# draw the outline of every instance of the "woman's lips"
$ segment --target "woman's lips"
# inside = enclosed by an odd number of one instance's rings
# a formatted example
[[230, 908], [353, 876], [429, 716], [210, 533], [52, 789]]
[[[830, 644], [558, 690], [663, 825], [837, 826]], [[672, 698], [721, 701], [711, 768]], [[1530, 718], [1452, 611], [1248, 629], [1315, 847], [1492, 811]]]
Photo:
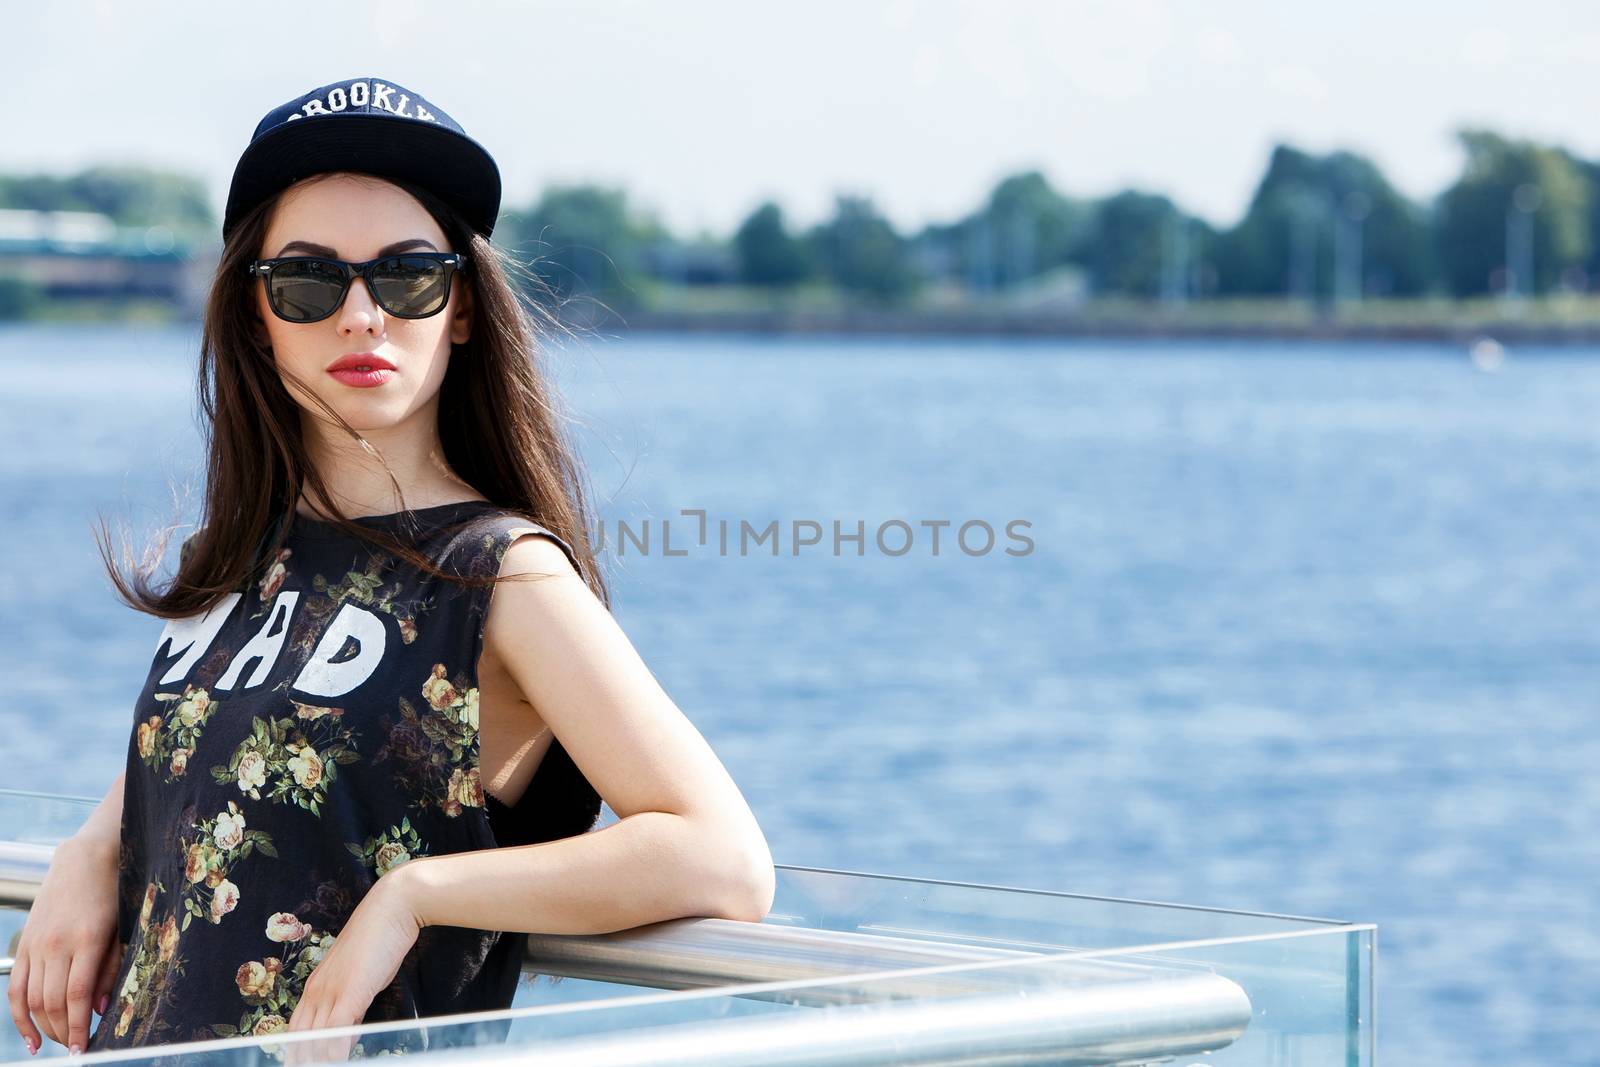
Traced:
[[395, 370], [375, 368], [364, 370], [349, 368], [329, 371], [330, 375], [344, 384], [359, 388], [373, 388], [383, 384], [396, 373]]

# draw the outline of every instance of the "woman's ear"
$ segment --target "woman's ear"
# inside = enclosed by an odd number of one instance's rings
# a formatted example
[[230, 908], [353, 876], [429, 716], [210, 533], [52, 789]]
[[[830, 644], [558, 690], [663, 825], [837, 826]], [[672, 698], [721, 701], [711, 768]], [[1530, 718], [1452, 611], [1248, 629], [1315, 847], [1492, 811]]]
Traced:
[[462, 278], [456, 281], [458, 290], [455, 310], [452, 317], [451, 330], [451, 340], [453, 344], [463, 344], [469, 340], [474, 313], [474, 295], [471, 283]]

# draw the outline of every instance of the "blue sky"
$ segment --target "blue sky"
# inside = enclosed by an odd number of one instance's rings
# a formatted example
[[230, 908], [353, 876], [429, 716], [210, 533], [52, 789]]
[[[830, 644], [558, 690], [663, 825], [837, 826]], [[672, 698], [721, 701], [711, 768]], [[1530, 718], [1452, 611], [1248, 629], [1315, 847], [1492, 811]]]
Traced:
[[390, 78], [433, 98], [498, 157], [509, 204], [529, 201], [546, 181], [596, 180], [620, 184], [675, 229], [727, 231], [763, 198], [775, 198], [799, 224], [822, 217], [837, 190], [871, 195], [900, 227], [953, 218], [975, 205], [1000, 175], [1036, 166], [1068, 193], [1094, 196], [1129, 186], [1167, 194], [1218, 225], [1236, 220], [1277, 139], [1318, 151], [1344, 146], [1373, 156], [1402, 191], [1421, 198], [1440, 190], [1461, 164], [1451, 130], [1475, 123], [1600, 154], [1600, 5], [1544, 0], [1309, 3], [1129, 0], [1069, 3], [719, 2], [568, 4], [383, 0], [379, 4], [49, 2], [7, 8], [0, 169], [68, 169], [96, 161], [140, 161], [182, 167], [206, 178], [219, 212], [234, 161], [265, 111], [320, 84], [361, 74]]

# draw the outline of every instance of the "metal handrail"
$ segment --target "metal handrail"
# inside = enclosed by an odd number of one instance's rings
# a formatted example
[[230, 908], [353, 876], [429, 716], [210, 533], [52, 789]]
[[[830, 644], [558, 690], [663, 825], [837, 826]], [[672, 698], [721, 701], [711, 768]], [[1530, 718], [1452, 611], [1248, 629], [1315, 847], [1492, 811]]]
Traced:
[[[705, 917], [678, 919], [602, 935], [526, 934], [524, 972], [662, 989], [724, 988], [731, 995], [830, 1009], [825, 1027], [810, 1013], [788, 1013], [636, 1029], [540, 1044], [541, 1062], [668, 1063], [844, 1063], [896, 1062], [916, 1050], [915, 1062], [973, 1062], [976, 1050], [1011, 1063], [1145, 1063], [1222, 1048], [1240, 1037], [1252, 1016], [1252, 1005], [1239, 985], [1208, 970], [1102, 960], [1045, 960], [1046, 953], [790, 925], [771, 917], [761, 924]], [[0, 840], [0, 907], [32, 904], [54, 853], [52, 846]], [[475, 1062], [516, 1055], [515, 1049], [478, 1048], [471, 1055]], [[787, 988], [741, 990], [739, 986], [790, 982], [810, 983]], [[1043, 961], [992, 967], [958, 966], [1031, 958]], [[9, 974], [11, 959], [0, 957], [0, 974]]]

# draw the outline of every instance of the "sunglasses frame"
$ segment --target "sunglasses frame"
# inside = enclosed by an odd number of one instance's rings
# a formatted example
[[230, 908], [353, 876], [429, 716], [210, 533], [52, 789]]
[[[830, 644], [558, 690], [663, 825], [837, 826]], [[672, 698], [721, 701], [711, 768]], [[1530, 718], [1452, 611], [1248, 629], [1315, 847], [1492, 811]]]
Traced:
[[[271, 258], [253, 261], [247, 267], [247, 274], [261, 277], [265, 285], [269, 306], [278, 319], [295, 324], [307, 324], [322, 321], [336, 313], [346, 298], [356, 275], [366, 282], [371, 299], [387, 314], [404, 319], [420, 319], [436, 315], [447, 307], [455, 274], [468, 272], [467, 259], [463, 254], [426, 251], [397, 253], [358, 263], [317, 256], [295, 256]], [[314, 319], [288, 318], [278, 309], [271, 282], [271, 272], [279, 265], [294, 262], [315, 262], [337, 267], [342, 276], [342, 289], [337, 300], [327, 313]], [[384, 303], [372, 281], [372, 273], [377, 265], [392, 260], [418, 258], [433, 260], [444, 266], [444, 295], [437, 309], [418, 315], [406, 314], [392, 310]]]

